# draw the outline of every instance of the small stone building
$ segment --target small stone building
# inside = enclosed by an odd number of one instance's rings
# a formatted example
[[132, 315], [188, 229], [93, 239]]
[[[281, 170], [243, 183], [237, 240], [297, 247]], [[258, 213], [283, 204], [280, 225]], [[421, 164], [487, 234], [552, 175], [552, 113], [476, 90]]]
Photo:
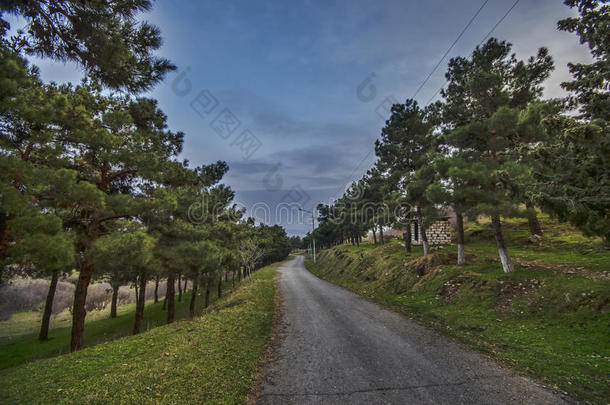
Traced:
[[[452, 228], [449, 217], [443, 217], [434, 221], [426, 230], [426, 235], [430, 246], [441, 246], [451, 244], [451, 234]], [[421, 230], [417, 221], [412, 221], [411, 225], [412, 245], [422, 245], [422, 237]]]

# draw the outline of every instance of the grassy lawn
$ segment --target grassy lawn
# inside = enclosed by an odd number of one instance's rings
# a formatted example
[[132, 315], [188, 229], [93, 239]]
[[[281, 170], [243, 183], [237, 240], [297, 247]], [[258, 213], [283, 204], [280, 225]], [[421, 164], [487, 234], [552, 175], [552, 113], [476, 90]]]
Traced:
[[[553, 223], [547, 219], [543, 223], [544, 230], [555, 229], [539, 244], [528, 246], [521, 240], [527, 237], [527, 226], [521, 221], [514, 221], [506, 226], [511, 254], [522, 262], [513, 274], [504, 274], [496, 260], [495, 244], [490, 239], [485, 224], [473, 224], [468, 231], [469, 265], [455, 266], [454, 248], [449, 247], [424, 259], [418, 249], [410, 258], [398, 259], [392, 254], [403, 250], [400, 242], [395, 240], [381, 247], [373, 247], [369, 244], [360, 247], [342, 246], [321, 252], [317, 266], [307, 259], [307, 268], [322, 278], [348, 288], [370, 299], [457, 339], [546, 384], [568, 392], [576, 398], [602, 404], [610, 397], [610, 282], [607, 276], [610, 266], [610, 252], [599, 245], [599, 241], [582, 237], [566, 226]], [[555, 238], [563, 238], [566, 242], [558, 242]]]
[[[11, 367], [30, 361], [55, 356], [69, 352], [69, 345], [71, 329], [71, 315], [67, 312], [61, 313], [54, 317], [49, 334], [49, 340], [42, 342], [38, 340], [38, 329], [40, 325], [40, 313], [32, 312], [15, 313], [8, 321], [0, 322], [1, 333], [4, 337], [0, 339], [0, 369]], [[100, 311], [92, 311], [87, 314], [87, 320], [85, 330], [85, 347], [91, 346], [132, 334], [135, 310], [135, 303], [117, 307], [117, 318], [109, 318], [110, 308]], [[167, 312], [162, 309], [162, 301], [156, 304], [151, 300], [146, 304], [144, 316], [143, 331], [166, 324]], [[182, 302], [178, 302], [178, 296], [176, 293], [175, 310], [176, 319], [183, 319], [189, 317], [189, 303], [191, 295], [190, 291], [182, 296]], [[197, 299], [197, 306], [199, 315], [203, 311], [204, 293], [200, 287]], [[230, 293], [231, 289], [231, 282], [225, 282], [223, 292]], [[210, 301], [214, 302], [217, 297], [215, 288], [211, 292]]]
[[[525, 262], [540, 263], [547, 265], [569, 266], [574, 270], [584, 269], [599, 272], [610, 273], [610, 251], [602, 242], [600, 238], [588, 238], [571, 226], [550, 220], [547, 215], [542, 214], [538, 215], [542, 223], [543, 233], [541, 243], [533, 245], [527, 241], [529, 234], [526, 224], [526, 220], [518, 218], [503, 219], [503, 230], [506, 236], [511, 255], [515, 258]], [[466, 225], [466, 237], [468, 241], [466, 249], [467, 253], [476, 254], [478, 259], [485, 257], [495, 259], [497, 255], [495, 243], [488, 218], [482, 218], [477, 223], [471, 222]]]
[[253, 280], [244, 282], [234, 294], [220, 300], [204, 315], [193, 320], [185, 320], [152, 329], [144, 333], [101, 344], [73, 353], [39, 361], [0, 371], [0, 403], [46, 404], [51, 403], [105, 404], [110, 403], [164, 404], [193, 403], [222, 403], [231, 404], [243, 402], [250, 392], [261, 357], [268, 344], [273, 326], [275, 287], [273, 278], [277, 263], [255, 272]]

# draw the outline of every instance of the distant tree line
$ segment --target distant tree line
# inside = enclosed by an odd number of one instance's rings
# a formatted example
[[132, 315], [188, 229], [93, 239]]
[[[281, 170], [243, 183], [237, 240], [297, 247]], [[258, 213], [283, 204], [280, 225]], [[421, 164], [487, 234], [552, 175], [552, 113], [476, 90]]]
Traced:
[[[151, 1], [135, 0], [112, 2], [63, 0], [59, 1], [4, 1], [0, 6], [0, 129], [0, 283], [16, 271], [34, 276], [46, 275], [51, 278], [39, 339], [47, 339], [54, 294], [60, 276], [75, 269], [78, 273], [72, 312], [71, 351], [82, 349], [88, 285], [95, 279], [108, 281], [113, 289], [111, 316], [115, 316], [119, 285], [132, 284], [136, 290], [136, 311], [133, 332], [140, 333], [144, 315], [145, 289], [149, 281], [155, 281], [155, 296], [160, 279], [167, 279], [166, 309], [168, 323], [174, 320], [176, 281], [182, 294], [182, 281], [190, 280], [192, 287], [190, 314], [194, 316], [198, 287], [205, 287], [205, 306], [209, 303], [210, 289], [215, 286], [220, 297], [223, 277], [232, 276], [234, 284], [259, 267], [285, 258], [293, 247], [284, 230], [278, 226], [257, 225], [233, 205], [234, 191], [220, 183], [229, 166], [221, 161], [197, 167], [179, 159], [185, 134], [169, 130], [166, 117], [156, 100], [137, 95], [158, 83], [175, 66], [153, 53], [162, 45], [158, 28], [136, 20], [137, 14], [150, 8]], [[79, 85], [46, 83], [40, 79], [37, 68], [28, 63], [29, 54], [78, 64], [87, 74]], [[9, 23], [2, 18], [8, 13], [25, 20], [26, 28], [9, 36]]]
[[[357, 244], [370, 229], [377, 244], [376, 229], [383, 244], [383, 226], [405, 228], [405, 246], [408, 254], [411, 245], [410, 224], [416, 222], [420, 231], [425, 255], [430, 253], [425, 229], [448, 207], [456, 214], [458, 264], [464, 264], [464, 217], [489, 216], [504, 272], [512, 272], [514, 267], [504, 240], [501, 217], [520, 216], [527, 218], [531, 233], [540, 235], [542, 231], [537, 215], [537, 208], [562, 221], [570, 222], [589, 236], [600, 236], [610, 244], [610, 91], [610, 7], [604, 2], [585, 0], [566, 0], [565, 5], [579, 9], [580, 16], [559, 21], [557, 29], [575, 33], [591, 51], [593, 64], [568, 64], [574, 79], [561, 85], [572, 94], [564, 99], [542, 99], [543, 84], [555, 66], [547, 48], [540, 48], [537, 54], [526, 60], [519, 60], [511, 51], [511, 44], [494, 38], [476, 47], [470, 56], [451, 59], [445, 76], [449, 84], [441, 91], [442, 100], [423, 107], [412, 99], [394, 105], [374, 148], [378, 159], [372, 169], [333, 204], [318, 206], [320, 224], [313, 234], [319, 247], [348, 242]], [[305, 244], [312, 238], [308, 234]]]

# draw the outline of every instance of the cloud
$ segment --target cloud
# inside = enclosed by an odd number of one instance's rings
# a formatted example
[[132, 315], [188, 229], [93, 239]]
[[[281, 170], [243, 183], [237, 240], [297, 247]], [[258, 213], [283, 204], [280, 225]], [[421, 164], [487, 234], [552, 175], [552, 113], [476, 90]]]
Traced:
[[272, 170], [276, 165], [276, 164], [265, 161], [234, 161], [228, 163], [231, 171], [239, 175], [251, 174], [255, 175], [260, 174], [265, 174]]
[[[256, 133], [266, 137], [268, 136], [295, 139], [308, 140], [312, 138], [323, 138], [335, 140], [342, 138], [358, 138], [370, 136], [370, 132], [364, 126], [342, 121], [341, 115], [337, 116], [336, 121], [328, 121], [314, 115], [307, 117], [295, 117], [295, 112], [286, 109], [268, 98], [248, 89], [226, 89], [216, 93], [217, 97], [230, 108], [233, 113]], [[372, 110], [371, 116], [375, 115]]]
[[295, 168], [302, 173], [310, 173], [313, 175], [324, 175], [332, 174], [337, 175], [351, 171], [357, 162], [359, 155], [358, 151], [362, 150], [363, 145], [355, 143], [353, 144], [347, 143], [342, 145], [335, 143], [334, 144], [312, 145], [308, 147], [281, 151], [276, 152], [272, 154], [272, 158], [282, 161], [292, 162]]

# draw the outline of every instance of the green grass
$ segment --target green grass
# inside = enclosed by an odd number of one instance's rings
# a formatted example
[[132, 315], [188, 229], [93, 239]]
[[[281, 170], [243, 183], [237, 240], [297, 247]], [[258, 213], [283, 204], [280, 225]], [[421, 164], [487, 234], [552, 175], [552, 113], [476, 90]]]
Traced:
[[[542, 240], [540, 244], [534, 245], [527, 242], [529, 234], [525, 220], [520, 218], [503, 219], [503, 230], [506, 237], [511, 255], [517, 259], [521, 259], [527, 262], [539, 262], [549, 265], [579, 267], [593, 271], [610, 271], [610, 249], [605, 246], [600, 238], [588, 238], [571, 226], [550, 220], [547, 215], [539, 214], [543, 230]], [[469, 241], [467, 245], [467, 253], [477, 254], [478, 257], [496, 258], [497, 252], [493, 238], [493, 233], [488, 219], [481, 219], [476, 223], [468, 223], [466, 227], [466, 236]]]
[[218, 301], [208, 313], [191, 321], [185, 320], [152, 329], [144, 333], [101, 344], [73, 353], [39, 361], [0, 371], [0, 403], [46, 404], [51, 403], [72, 404], [96, 404], [119, 403], [150, 404], [220, 403], [232, 404], [243, 402], [251, 391], [260, 359], [269, 342], [273, 324], [275, 297], [274, 273], [278, 263], [255, 272], [252, 281], [245, 281], [235, 293]]
[[[54, 319], [49, 334], [49, 341], [38, 341], [38, 330], [40, 323], [40, 314], [33, 312], [25, 312], [13, 315], [9, 321], [1, 322], [2, 333], [5, 337], [0, 340], [0, 369], [11, 367], [27, 362], [55, 356], [69, 352], [69, 347], [71, 328], [71, 317], [69, 313], [58, 314], [58, 319]], [[87, 347], [132, 334], [135, 312], [135, 303], [117, 307], [117, 318], [109, 318], [110, 308], [100, 311], [93, 311], [87, 314], [84, 340]], [[167, 312], [162, 309], [162, 300], [155, 305], [152, 300], [147, 302], [144, 313], [143, 330], [147, 330], [165, 324], [167, 319]], [[189, 303], [191, 295], [190, 291], [182, 296], [182, 302], [178, 302], [178, 295], [176, 295], [175, 318], [179, 320], [189, 317]], [[200, 287], [197, 299], [198, 315], [203, 312], [204, 292]], [[231, 282], [225, 282], [223, 286], [223, 293], [230, 293]], [[215, 287], [211, 292], [210, 301], [214, 302], [217, 296]], [[28, 331], [28, 333], [17, 336], [21, 331]]]
[[[365, 246], [341, 246], [322, 252], [316, 266], [308, 259], [305, 264], [314, 273], [322, 278], [348, 288], [370, 299], [457, 339], [542, 382], [568, 392], [576, 398], [603, 404], [610, 398], [610, 282], [606, 276], [610, 266], [610, 253], [601, 246], [599, 240], [584, 238], [573, 230], [545, 219], [542, 227], [555, 231], [544, 237], [541, 245], [522, 245], [522, 239], [527, 237], [527, 226], [521, 221], [512, 221], [505, 227], [512, 255], [526, 263], [536, 263], [527, 267], [517, 265], [514, 274], [504, 274], [496, 261], [494, 240], [488, 240], [488, 230], [485, 224], [469, 224], [469, 265], [456, 267], [454, 248], [448, 247], [423, 259], [419, 250], [408, 259], [403, 255], [399, 261], [390, 253], [402, 247], [397, 240], [382, 247]], [[575, 242], [556, 242], [558, 237]]]

